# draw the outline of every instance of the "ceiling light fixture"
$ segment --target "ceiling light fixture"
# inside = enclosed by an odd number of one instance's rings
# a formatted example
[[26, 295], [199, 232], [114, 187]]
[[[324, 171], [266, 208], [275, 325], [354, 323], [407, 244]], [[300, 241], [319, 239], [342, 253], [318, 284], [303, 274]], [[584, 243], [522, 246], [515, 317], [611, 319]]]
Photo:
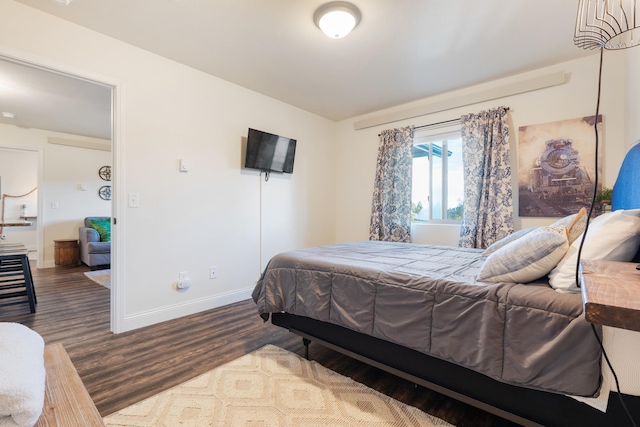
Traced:
[[69, 4], [73, 1], [71, 0], [51, 0], [55, 3], [62, 6], [69, 6]]
[[358, 24], [361, 18], [360, 12], [356, 6], [348, 2], [336, 1], [325, 4], [318, 8], [314, 14], [314, 22], [328, 37], [335, 38], [342, 38], [351, 32]]
[[13, 119], [15, 118], [15, 114], [10, 112], [1, 112], [0, 115], [5, 118]]
[[604, 48], [610, 50], [624, 49], [640, 44], [640, 10], [637, 9], [636, 0], [580, 0], [578, 8], [574, 38], [574, 42], [578, 47], [587, 49]]

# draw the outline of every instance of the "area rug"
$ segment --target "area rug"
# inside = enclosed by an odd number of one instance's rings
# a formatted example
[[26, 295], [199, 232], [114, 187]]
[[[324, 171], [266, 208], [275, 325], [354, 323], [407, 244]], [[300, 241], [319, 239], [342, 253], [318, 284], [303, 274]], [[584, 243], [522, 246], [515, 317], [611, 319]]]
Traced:
[[111, 288], [110, 269], [105, 269], [103, 270], [97, 270], [89, 271], [84, 273], [88, 278], [97, 283], [109, 289]]
[[194, 379], [105, 417], [104, 422], [107, 427], [188, 426], [193, 427], [214, 426], [218, 427], [323, 426], [453, 426], [446, 422], [400, 402], [328, 369], [313, 361], [309, 361], [271, 344], [260, 349], [219, 367]]

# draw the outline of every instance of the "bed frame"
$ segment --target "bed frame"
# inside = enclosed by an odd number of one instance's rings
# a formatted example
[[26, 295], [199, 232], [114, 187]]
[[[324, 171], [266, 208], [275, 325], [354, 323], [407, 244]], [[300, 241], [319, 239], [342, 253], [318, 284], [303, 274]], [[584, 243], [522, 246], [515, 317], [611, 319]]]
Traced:
[[[419, 352], [411, 349], [336, 325], [286, 313], [272, 313], [271, 318], [274, 325], [281, 326], [302, 337], [308, 358], [309, 344], [314, 342], [435, 391], [524, 426], [555, 426], [564, 427], [572, 425], [601, 427], [631, 425], [620, 403], [617, 394], [612, 392], [610, 396], [607, 413], [602, 412], [567, 396], [534, 390], [502, 383], [472, 370]], [[640, 420], [640, 397], [623, 395], [626, 405], [635, 420]]]
[[[272, 313], [271, 318], [273, 324], [283, 327], [302, 337], [308, 357], [309, 345], [312, 341], [413, 382], [496, 415], [525, 426], [623, 426], [631, 424], [617, 393], [611, 392], [606, 413], [563, 395], [529, 389], [500, 382], [472, 370], [419, 352], [411, 349], [336, 325], [286, 313]], [[613, 210], [640, 208], [640, 144], [636, 144], [627, 154], [620, 170], [613, 192]], [[640, 420], [640, 397], [622, 394], [624, 401], [634, 420]]]

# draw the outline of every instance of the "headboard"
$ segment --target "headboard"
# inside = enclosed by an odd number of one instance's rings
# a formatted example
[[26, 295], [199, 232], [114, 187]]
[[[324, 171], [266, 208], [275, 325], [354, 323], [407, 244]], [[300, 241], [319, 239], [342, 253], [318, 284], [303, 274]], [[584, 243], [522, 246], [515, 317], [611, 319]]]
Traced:
[[640, 208], [640, 143], [636, 143], [627, 153], [621, 167], [616, 181], [613, 188], [612, 201], [612, 210], [626, 209], [636, 209]]
[[[621, 167], [616, 181], [613, 188], [612, 197], [612, 210], [626, 209], [636, 209], [640, 208], [640, 143], [636, 143], [627, 153]], [[640, 250], [631, 261], [636, 262], [640, 262]]]

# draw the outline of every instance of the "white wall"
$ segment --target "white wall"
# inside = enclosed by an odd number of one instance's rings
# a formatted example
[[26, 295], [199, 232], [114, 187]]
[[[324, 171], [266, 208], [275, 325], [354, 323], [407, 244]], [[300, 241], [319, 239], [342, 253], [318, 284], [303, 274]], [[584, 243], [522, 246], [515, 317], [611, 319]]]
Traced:
[[[27, 202], [32, 215], [38, 214], [37, 226], [42, 229], [40, 235], [43, 252], [40, 257], [43, 263], [39, 267], [54, 267], [54, 239], [78, 239], [78, 230], [86, 216], [109, 216], [111, 212], [111, 203], [103, 200], [98, 196], [98, 190], [101, 186], [112, 184], [99, 178], [98, 171], [101, 166], [111, 165], [111, 153], [106, 151], [51, 144], [48, 141], [49, 137], [93, 142], [95, 139], [36, 129], [28, 129], [10, 125], [0, 124], [0, 146], [18, 148], [30, 151], [35, 163], [29, 177], [30, 189], [36, 186], [40, 167], [38, 195], [41, 205], [34, 201]], [[10, 174], [3, 180], [3, 192], [7, 192], [4, 185], [4, 181], [22, 179], [22, 168], [29, 165], [21, 162], [18, 170], [14, 170], [15, 174]], [[18, 227], [12, 229], [6, 227], [7, 242], [11, 234], [13, 241], [23, 241], [23, 236], [17, 236]], [[34, 235], [28, 244], [31, 247], [37, 243]], [[0, 163], [0, 174], [5, 176], [5, 169]], [[83, 184], [87, 190], [79, 190], [79, 184]], [[24, 227], [32, 230], [35, 234], [35, 227]], [[39, 158], [42, 158], [42, 165], [38, 166]], [[54, 201], [58, 207], [52, 208]]]
[[[330, 121], [259, 94], [9, 0], [0, 0], [0, 53], [11, 51], [47, 62], [48, 66], [86, 76], [104, 76], [106, 82], [116, 82], [120, 131], [116, 133], [115, 188], [123, 188], [114, 201], [118, 224], [114, 229], [118, 260], [115, 296], [123, 310], [116, 315], [117, 330], [122, 331], [177, 317], [249, 297], [260, 271], [260, 249], [263, 262], [277, 251], [332, 242], [335, 234], [334, 166], [335, 125]], [[257, 172], [242, 170], [242, 144], [249, 127], [294, 138], [298, 141], [294, 175], [272, 175], [269, 183], [261, 183]], [[188, 291], [177, 291], [175, 285], [181, 271], [188, 271], [193, 285]], [[139, 193], [140, 208], [127, 208], [127, 193]], [[179, 158], [190, 160], [191, 170], [185, 174], [178, 171]], [[210, 280], [207, 273], [210, 266], [218, 267], [218, 279]]]
[[[518, 128], [524, 126], [595, 115], [598, 69], [598, 54], [585, 58], [560, 64], [509, 78], [448, 93], [340, 122], [338, 126], [338, 160], [336, 198], [339, 211], [336, 222], [336, 241], [341, 242], [368, 239], [368, 231], [379, 134], [382, 130], [411, 125], [419, 126], [457, 118], [464, 114], [473, 113], [503, 105], [509, 107], [512, 122], [511, 135], [512, 172], [515, 195], [517, 191]], [[620, 71], [625, 65], [625, 53], [621, 52], [606, 52], [603, 70], [602, 99], [599, 113], [603, 115], [603, 135], [601, 142], [604, 147], [604, 185], [611, 187], [615, 181], [617, 171], [629, 144], [625, 135], [625, 80]], [[568, 82], [562, 85], [516, 95], [410, 119], [360, 130], [354, 130], [354, 122], [454, 98], [502, 86], [521, 80], [544, 75], [562, 70], [569, 75]], [[421, 224], [412, 226], [412, 240], [417, 243], [457, 245], [459, 232], [459, 227], [447, 225]], [[515, 229], [550, 224], [554, 218], [522, 218], [518, 216], [517, 195], [514, 199]]]

